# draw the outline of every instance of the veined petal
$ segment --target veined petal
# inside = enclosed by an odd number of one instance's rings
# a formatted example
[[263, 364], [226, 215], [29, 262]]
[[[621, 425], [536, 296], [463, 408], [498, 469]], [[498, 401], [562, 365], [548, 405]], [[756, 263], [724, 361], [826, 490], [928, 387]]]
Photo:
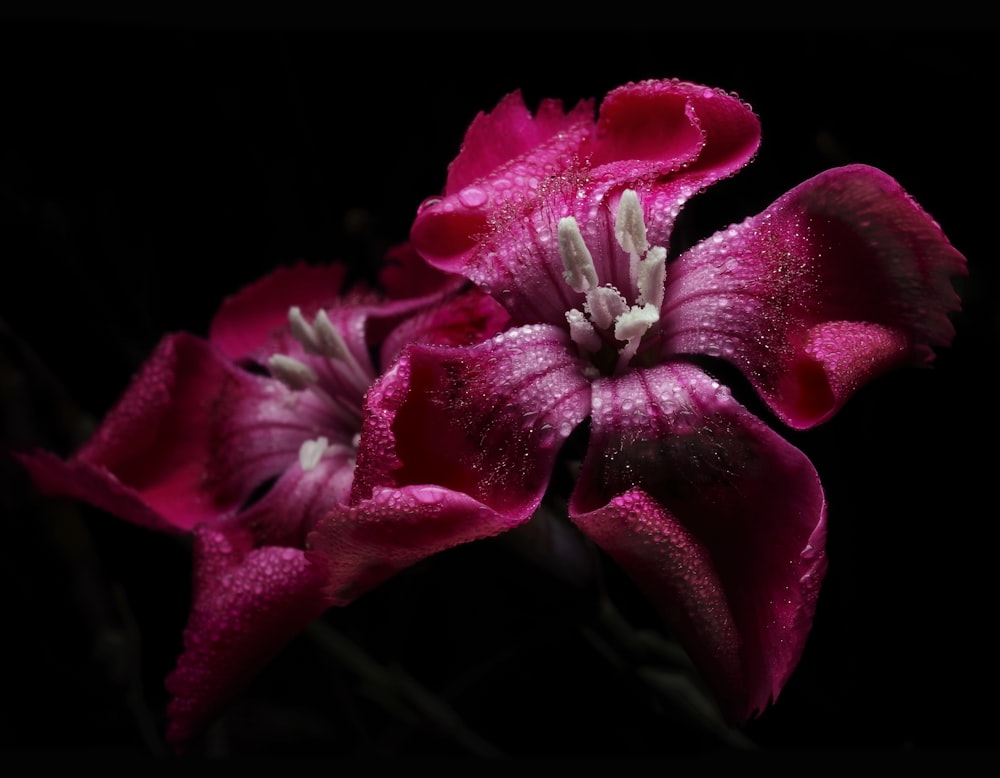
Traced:
[[352, 447], [342, 445], [324, 452], [313, 468], [305, 469], [298, 461], [289, 465], [261, 499], [246, 509], [222, 518], [212, 526], [221, 530], [235, 526], [246, 528], [253, 534], [255, 546], [285, 546], [304, 548], [306, 537], [319, 519], [335, 506], [348, 501], [353, 481], [355, 453]]
[[370, 498], [351, 506], [338, 506], [322, 518], [309, 538], [309, 548], [321, 553], [316, 566], [327, 565], [327, 583], [323, 591], [337, 605], [346, 605], [402, 570], [434, 554], [464, 543], [496, 535], [523, 524], [529, 519], [517, 513], [499, 512], [464, 493], [436, 486], [420, 485], [397, 489], [377, 487]]
[[665, 353], [687, 352], [722, 356], [739, 367], [775, 413], [789, 425], [800, 430], [827, 420], [866, 382], [892, 368], [907, 364], [924, 367], [934, 359], [934, 348], [949, 345], [955, 332], [948, 316], [960, 307], [951, 279], [966, 274], [965, 259], [949, 242], [938, 225], [889, 175], [868, 166], [854, 165], [826, 171], [791, 190], [762, 213], [697, 245], [669, 266], [664, 317]]
[[474, 346], [451, 348], [411, 344], [367, 393], [352, 503], [372, 499], [375, 489], [427, 485], [462, 493], [511, 518], [527, 520], [537, 506], [546, 487], [554, 459], [566, 438], [590, 410], [588, 384], [564, 331], [547, 325], [513, 329]]
[[224, 532], [201, 525], [194, 530], [193, 603], [183, 637], [184, 650], [165, 683], [172, 700], [168, 703], [167, 741], [179, 751], [204, 731], [227, 705], [288, 642], [332, 604], [322, 591], [326, 573], [299, 549], [273, 546], [254, 549], [250, 532], [232, 531]]
[[268, 343], [276, 331], [287, 329], [289, 307], [298, 305], [309, 319], [320, 309], [336, 304], [342, 290], [348, 266], [338, 263], [317, 266], [300, 262], [292, 266], [281, 267], [224, 300], [210, 325], [209, 338], [230, 359], [239, 360], [249, 356]]
[[692, 365], [676, 363], [595, 381], [590, 445], [570, 503], [570, 518], [629, 574], [674, 631], [711, 686], [729, 723], [743, 723], [775, 700], [800, 658], [814, 615], [819, 586], [826, 569], [825, 545], [826, 505], [817, 474], [806, 457], [733, 400], [730, 392]]

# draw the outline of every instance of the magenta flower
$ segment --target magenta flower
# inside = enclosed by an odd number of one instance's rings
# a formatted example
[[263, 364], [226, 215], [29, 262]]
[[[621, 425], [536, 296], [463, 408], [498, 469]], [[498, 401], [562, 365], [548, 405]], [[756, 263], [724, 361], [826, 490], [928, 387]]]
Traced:
[[594, 122], [594, 103], [584, 101], [568, 112], [549, 99], [532, 115], [517, 92], [474, 120], [450, 169], [444, 193], [422, 204], [411, 232], [412, 243], [434, 267], [466, 276], [510, 313], [510, 328], [479, 344], [450, 347], [409, 344], [369, 392], [349, 505], [338, 505], [317, 524], [310, 545], [327, 556], [330, 600], [342, 604], [422, 558], [453, 545], [506, 531], [529, 521], [550, 487], [559, 456], [581, 459], [568, 502], [568, 519], [630, 574], [688, 651], [709, 684], [727, 721], [736, 726], [757, 715], [777, 698], [804, 650], [825, 568], [826, 501], [817, 473], [807, 457], [735, 399], [722, 380], [724, 362], [738, 370], [778, 420], [799, 431], [827, 421], [863, 384], [896, 367], [928, 365], [954, 335], [948, 316], [959, 308], [950, 278], [965, 273], [965, 262], [932, 219], [886, 173], [860, 164], [829, 170], [795, 187], [763, 211], [671, 256], [671, 231], [684, 204], [705, 187], [740, 170], [757, 153], [759, 120], [738, 97], [705, 86], [666, 79], [628, 84], [606, 95]]
[[184, 634], [184, 651], [166, 682], [171, 696], [167, 741], [181, 749], [293, 637], [334, 602], [323, 592], [328, 572], [306, 550], [306, 537], [322, 514], [350, 495], [362, 415], [362, 398], [379, 371], [407, 341], [459, 344], [477, 340], [503, 326], [507, 313], [478, 291], [462, 291], [464, 281], [428, 268], [406, 246], [395, 249], [382, 277], [383, 295], [359, 286], [345, 290], [345, 265], [297, 266], [280, 269], [225, 300], [211, 324], [208, 340], [184, 333], [165, 335], [88, 443], [66, 461], [44, 450], [19, 456], [42, 492], [80, 499], [117, 516], [158, 531], [193, 534], [193, 602]]

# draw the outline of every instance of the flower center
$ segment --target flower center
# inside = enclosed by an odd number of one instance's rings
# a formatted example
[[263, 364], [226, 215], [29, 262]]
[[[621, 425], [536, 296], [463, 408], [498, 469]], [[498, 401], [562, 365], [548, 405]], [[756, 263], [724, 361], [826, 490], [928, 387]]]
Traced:
[[333, 325], [325, 311], [320, 309], [311, 323], [305, 319], [299, 307], [291, 306], [288, 316], [292, 334], [302, 346], [305, 354], [303, 359], [278, 353], [269, 357], [268, 362], [272, 375], [293, 391], [310, 393], [318, 402], [328, 427], [341, 433], [332, 436], [323, 435], [305, 440], [299, 450], [299, 462], [303, 470], [310, 471], [318, 465], [322, 457], [339, 453], [352, 455], [356, 452], [362, 416], [361, 400], [372, 380], [371, 371], [367, 369], [354, 357], [343, 337]]
[[582, 309], [572, 309], [566, 312], [571, 337], [582, 354], [589, 357], [599, 371], [617, 375], [625, 371], [638, 351], [643, 340], [659, 320], [663, 300], [667, 249], [648, 244], [641, 205], [635, 190], [626, 190], [622, 195], [615, 221], [615, 235], [620, 246], [629, 255], [631, 285], [636, 292], [634, 303], [630, 304], [618, 289], [609, 284], [600, 285], [595, 265], [574, 216], [561, 218], [558, 225], [559, 248], [564, 267], [564, 278], [571, 289], [586, 295]]

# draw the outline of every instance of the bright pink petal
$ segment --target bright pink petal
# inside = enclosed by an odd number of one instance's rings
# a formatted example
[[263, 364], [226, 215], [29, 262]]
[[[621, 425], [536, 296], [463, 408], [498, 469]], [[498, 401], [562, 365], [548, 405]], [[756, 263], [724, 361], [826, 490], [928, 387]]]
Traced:
[[[538, 111], [545, 131], [532, 133], [533, 126], [519, 94], [508, 96], [492, 114], [480, 115], [471, 126], [462, 151], [454, 163], [444, 197], [428, 199], [419, 210], [410, 234], [414, 246], [432, 265], [484, 282], [468, 272], [474, 265], [478, 276], [486, 275], [495, 242], [510, 241], [506, 233], [526, 218], [553, 222], [538, 235], [554, 235], [555, 220], [580, 208], [585, 210], [626, 186], [654, 188], [664, 204], [660, 211], [673, 209], [701, 188], [740, 169], [755, 155], [760, 139], [759, 122], [747, 104], [722, 91], [673, 79], [630, 83], [607, 94], [595, 123], [590, 101], [579, 104], [570, 115], [577, 121], [570, 125], [552, 121], [553, 101], [545, 101]], [[553, 198], [574, 204], [563, 213], [549, 201]], [[543, 203], [550, 212], [544, 216], [532, 215]], [[535, 242], [527, 238], [524, 249], [531, 252]], [[580, 202], [580, 192], [587, 192], [586, 202]]]
[[[190, 530], [197, 523], [215, 520], [236, 511], [252, 493], [293, 465], [298, 468], [298, 451], [304, 441], [315, 437], [317, 425], [334, 439], [337, 421], [328, 419], [326, 406], [311, 395], [297, 396], [277, 381], [245, 372], [228, 361], [212, 344], [185, 332], [164, 337], [87, 444], [64, 465], [49, 454], [26, 455], [24, 462], [44, 492], [78, 498], [126, 519], [156, 529]], [[349, 444], [357, 429], [344, 429], [339, 442]]]
[[371, 498], [353, 506], [340, 506], [323, 518], [309, 539], [310, 548], [323, 553], [316, 565], [325, 564], [327, 568], [327, 584], [324, 590], [336, 605], [346, 605], [402, 570], [436, 553], [465, 543], [499, 534], [522, 524], [530, 518], [522, 513], [498, 512], [466, 494], [436, 486], [408, 486], [401, 489], [376, 488]]
[[343, 264], [311, 265], [301, 262], [292, 266], [280, 268], [225, 299], [210, 325], [209, 337], [231, 360], [239, 360], [253, 353], [270, 340], [276, 330], [282, 330], [288, 326], [288, 311], [291, 306], [299, 306], [310, 321], [316, 310], [337, 304], [348, 268]]
[[156, 515], [166, 524], [184, 530], [236, 507], [242, 496], [206, 479], [206, 468], [218, 449], [214, 421], [220, 389], [226, 384], [243, 380], [241, 375], [210, 343], [183, 333], [164, 337], [86, 445], [74, 455], [65, 470], [50, 466], [38, 471], [48, 492], [80, 498], [145, 525], [158, 526]]
[[203, 732], [224, 708], [288, 642], [332, 604], [322, 593], [325, 578], [323, 568], [315, 566], [300, 549], [277, 547], [253, 548], [249, 533], [222, 532], [202, 526], [194, 530], [194, 581], [193, 604], [184, 633], [184, 650], [165, 684], [172, 698], [168, 706], [167, 742], [179, 750]]
[[512, 330], [472, 347], [452, 348], [418, 345], [408, 347], [393, 366], [374, 384], [367, 395], [352, 503], [372, 498], [376, 489], [426, 485], [462, 493], [507, 516], [526, 520], [537, 506], [546, 487], [553, 462], [567, 436], [586, 416], [589, 409], [589, 387], [562, 331], [552, 327], [540, 326]]
[[[535, 151], [537, 147], [549, 141], [558, 133], [567, 133], [578, 136], [580, 131], [575, 125], [592, 124], [594, 117], [594, 100], [581, 100], [569, 113], [564, 113], [561, 101], [551, 99], [543, 100], [534, 115], [527, 109], [520, 90], [509, 94], [489, 113], [480, 113], [474, 119], [466, 132], [460, 152], [449, 166], [445, 193], [449, 195], [458, 192], [468, 185], [485, 178], [517, 159]], [[519, 173], [532, 172], [536, 175], [543, 171], [520, 168]]]
[[735, 402], [727, 390], [694, 366], [676, 363], [595, 382], [590, 445], [570, 504], [570, 518], [632, 577], [674, 631], [712, 687], [727, 721], [739, 725], [766, 708], [778, 695], [800, 658], [813, 619], [819, 587], [826, 568], [825, 545], [826, 505], [817, 474], [806, 457]]
[[871, 167], [856, 165], [826, 171], [791, 190], [761, 214], [716, 235], [680, 257], [668, 270], [665, 353], [687, 352], [721, 356], [738, 365], [780, 419], [799, 430], [819, 423], [833, 415], [861, 385], [890, 369], [906, 364], [924, 366], [934, 360], [933, 348], [949, 345], [955, 332], [947, 314], [957, 311], [960, 304], [950, 279], [966, 273], [965, 258], [951, 245], [936, 222], [888, 175]]

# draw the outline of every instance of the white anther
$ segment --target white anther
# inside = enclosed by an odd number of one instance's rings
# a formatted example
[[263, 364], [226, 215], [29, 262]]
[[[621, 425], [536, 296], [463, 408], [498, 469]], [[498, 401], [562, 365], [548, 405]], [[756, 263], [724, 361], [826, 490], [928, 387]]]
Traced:
[[659, 319], [659, 310], [651, 305], [647, 304], [640, 306], [632, 306], [629, 310], [618, 317], [615, 323], [614, 335], [617, 340], [624, 341], [630, 341], [641, 338]]
[[576, 292], [586, 292], [597, 286], [598, 281], [595, 265], [574, 217], [569, 216], [561, 218], [558, 225], [558, 241], [560, 253], [564, 267], [564, 277], [568, 285]]
[[317, 382], [317, 376], [308, 365], [294, 358], [281, 354], [275, 354], [268, 358], [268, 365], [273, 375], [292, 390], [302, 390], [314, 386]]
[[594, 353], [600, 350], [602, 343], [601, 339], [591, 322], [581, 310], [571, 309], [565, 313], [570, 329], [570, 338], [581, 348], [589, 352]]
[[595, 325], [600, 329], [607, 330], [617, 318], [629, 309], [628, 302], [615, 287], [606, 286], [593, 289], [587, 294], [586, 311], [590, 316]]
[[314, 440], [307, 440], [302, 443], [299, 452], [299, 461], [300, 465], [304, 471], [310, 471], [316, 467], [328, 447], [329, 443], [328, 438], [321, 436]]
[[653, 246], [647, 253], [644, 260], [639, 264], [637, 276], [637, 285], [639, 293], [638, 302], [653, 306], [658, 312], [661, 308], [663, 303], [667, 253], [665, 247]]
[[313, 326], [313, 331], [323, 354], [329, 357], [344, 360], [349, 360], [348, 348], [342, 336], [333, 326], [325, 310], [321, 309], [316, 314]]
[[641, 255], [647, 250], [648, 246], [642, 208], [639, 202], [637, 193], [630, 189], [623, 192], [616, 217], [615, 228], [616, 237], [623, 250], [631, 254]]
[[299, 341], [308, 353], [317, 354], [321, 353], [321, 344], [317, 335], [313, 327], [302, 315], [301, 310], [298, 306], [292, 306], [289, 310], [288, 316], [293, 336]]

